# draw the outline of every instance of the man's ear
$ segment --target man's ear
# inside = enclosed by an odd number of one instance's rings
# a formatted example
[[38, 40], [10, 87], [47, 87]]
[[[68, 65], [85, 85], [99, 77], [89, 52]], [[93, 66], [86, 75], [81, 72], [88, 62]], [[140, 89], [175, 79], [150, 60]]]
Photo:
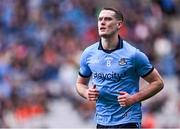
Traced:
[[121, 21], [120, 20], [117, 24], [118, 29], [120, 29], [122, 26], [123, 22]]

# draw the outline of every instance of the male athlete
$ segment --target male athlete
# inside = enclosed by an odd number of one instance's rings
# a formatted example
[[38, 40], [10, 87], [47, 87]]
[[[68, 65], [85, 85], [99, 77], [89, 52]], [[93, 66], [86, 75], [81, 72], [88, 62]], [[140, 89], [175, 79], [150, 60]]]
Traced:
[[[150, 63], [146, 55], [139, 50], [132, 46], [122, 39], [120, 37], [118, 34], [123, 22], [123, 17], [122, 13], [112, 8], [103, 8], [100, 12], [98, 19], [98, 30], [100, 38], [100, 41], [96, 43], [85, 49], [81, 57], [79, 75], [76, 83], [76, 87], [78, 94], [90, 101], [96, 101], [96, 114], [97, 128], [140, 128], [141, 120], [142, 116], [141, 107], [141, 101], [145, 100], [151, 97], [157, 93], [162, 89], [164, 85], [161, 77], [158, 72]], [[140, 77], [141, 77], [149, 83], [144, 89], [139, 90], [139, 81]], [[90, 78], [92, 78], [93, 85], [88, 87]]]

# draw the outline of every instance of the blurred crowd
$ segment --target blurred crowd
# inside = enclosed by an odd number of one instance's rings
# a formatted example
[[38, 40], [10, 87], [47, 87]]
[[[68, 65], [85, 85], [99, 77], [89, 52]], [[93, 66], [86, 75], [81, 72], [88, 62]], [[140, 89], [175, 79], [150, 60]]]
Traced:
[[[159, 70], [163, 77], [170, 77], [175, 76], [179, 82], [176, 90], [180, 93], [180, 39], [179, 35], [180, 29], [180, 0], [174, 0], [110, 0], [59, 0], [1, 0], [0, 3], [0, 127], [10, 127], [8, 120], [10, 116], [18, 122], [24, 121], [41, 114], [45, 114], [49, 112], [47, 106], [49, 101], [54, 100], [58, 100], [62, 98], [66, 98], [85, 121], [91, 119], [94, 112], [94, 104], [85, 101], [78, 96], [75, 90], [75, 83], [79, 67], [79, 58], [83, 49], [99, 39], [97, 32], [97, 18], [100, 8], [106, 6], [111, 6], [120, 9], [123, 13], [125, 18], [125, 22], [120, 32], [120, 36], [134, 45], [147, 54], [155, 67]], [[161, 108], [168, 100], [168, 96], [164, 95], [165, 97], [160, 98], [152, 104], [145, 106], [144, 112], [147, 114], [147, 121], [143, 121], [143, 127], [149, 128], [156, 127], [152, 119], [152, 115], [161, 112]], [[180, 113], [180, 100], [179, 98], [178, 108]], [[180, 127], [180, 124], [173, 127]]]

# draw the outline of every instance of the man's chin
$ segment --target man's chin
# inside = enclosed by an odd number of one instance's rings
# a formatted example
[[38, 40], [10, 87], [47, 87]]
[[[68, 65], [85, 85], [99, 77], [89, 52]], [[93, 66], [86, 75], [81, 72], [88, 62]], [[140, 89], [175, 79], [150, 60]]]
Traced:
[[111, 36], [108, 34], [99, 34], [100, 37], [107, 38]]

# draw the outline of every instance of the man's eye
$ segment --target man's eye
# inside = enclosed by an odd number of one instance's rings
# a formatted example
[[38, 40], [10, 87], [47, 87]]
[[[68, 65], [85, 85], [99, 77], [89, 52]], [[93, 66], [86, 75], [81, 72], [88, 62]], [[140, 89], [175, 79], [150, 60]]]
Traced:
[[108, 17], [104, 19], [108, 21], [112, 20], [112, 18]]
[[99, 18], [98, 21], [102, 21], [102, 18]]

